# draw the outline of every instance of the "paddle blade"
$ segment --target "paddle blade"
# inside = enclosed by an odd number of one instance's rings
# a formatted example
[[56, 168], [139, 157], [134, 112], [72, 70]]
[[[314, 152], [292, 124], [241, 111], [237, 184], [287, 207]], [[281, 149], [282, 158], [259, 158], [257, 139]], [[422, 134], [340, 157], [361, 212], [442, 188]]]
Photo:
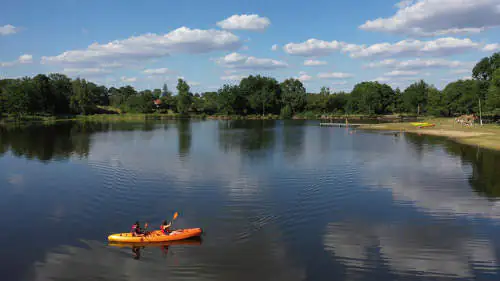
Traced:
[[178, 216], [178, 212], [175, 212], [173, 218], [174, 221]]

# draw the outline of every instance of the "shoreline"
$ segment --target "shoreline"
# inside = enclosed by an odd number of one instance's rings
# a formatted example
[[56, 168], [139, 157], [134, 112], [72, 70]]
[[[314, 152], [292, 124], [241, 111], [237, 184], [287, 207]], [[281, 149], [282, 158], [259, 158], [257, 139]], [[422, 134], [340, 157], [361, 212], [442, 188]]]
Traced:
[[500, 126], [492, 124], [483, 125], [483, 128], [478, 125], [471, 128], [467, 128], [455, 123], [452, 118], [441, 118], [437, 119], [429, 119], [425, 121], [427, 122], [435, 124], [435, 127], [427, 128], [419, 128], [414, 126], [409, 123], [397, 123], [375, 124], [364, 124], [357, 128], [363, 130], [393, 131], [432, 136], [443, 137], [461, 144], [469, 145], [497, 151], [500, 151]]

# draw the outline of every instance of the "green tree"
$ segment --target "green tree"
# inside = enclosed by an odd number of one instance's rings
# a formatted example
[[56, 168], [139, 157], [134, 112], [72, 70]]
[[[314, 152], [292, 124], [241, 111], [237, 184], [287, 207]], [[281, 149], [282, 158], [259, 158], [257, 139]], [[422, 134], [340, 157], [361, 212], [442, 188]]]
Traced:
[[280, 88], [278, 82], [274, 78], [259, 76], [261, 75], [253, 76], [252, 75], [248, 77], [241, 80], [239, 86], [241, 91], [247, 98], [249, 102], [249, 105], [252, 111], [259, 114], [264, 115], [267, 113], [279, 113]]
[[478, 112], [478, 104], [480, 96], [480, 90], [478, 86], [478, 82], [475, 80], [460, 80], [448, 84], [443, 91], [444, 99], [445, 106], [448, 111], [446, 115], [450, 116], [460, 114], [468, 114]]
[[486, 104], [488, 109], [496, 114], [500, 114], [500, 69], [498, 69], [493, 73], [488, 95], [486, 100]]
[[72, 88], [71, 79], [66, 76], [62, 74], [52, 73], [54, 74], [49, 74], [50, 83], [54, 94], [55, 103], [54, 106], [55, 112], [59, 114], [70, 113], [70, 109], [69, 105], [71, 96], [73, 95]]
[[220, 90], [219, 88], [217, 95], [217, 99], [218, 111], [227, 115], [232, 114], [246, 114], [247, 100], [243, 95], [238, 85], [232, 85], [224, 84]]
[[480, 60], [475, 66], [472, 71], [472, 76], [476, 79], [486, 81], [490, 81], [492, 78], [495, 71], [500, 68], [500, 52], [496, 53], [489, 57], [486, 57]]
[[76, 113], [86, 115], [95, 112], [95, 104], [93, 103], [93, 99], [91, 91], [89, 88], [89, 83], [84, 79], [78, 78], [72, 82], [73, 88], [73, 94], [70, 100], [70, 106], [72, 110]]
[[391, 87], [385, 84], [381, 84], [377, 82], [363, 82], [355, 85], [350, 97], [350, 108], [356, 112], [366, 114], [383, 114], [387, 113], [391, 105], [394, 104], [394, 100], [395, 94]]
[[448, 108], [446, 104], [444, 93], [436, 89], [432, 88], [429, 90], [428, 97], [428, 108], [427, 112], [432, 115], [437, 116], [445, 116], [450, 114]]
[[288, 106], [287, 111], [290, 111], [292, 115], [303, 109], [306, 103], [306, 91], [301, 81], [297, 79], [288, 79], [280, 84], [281, 94], [281, 101], [283, 106]]
[[422, 80], [421, 81], [411, 84], [403, 93], [403, 101], [406, 111], [411, 113], [415, 113], [419, 115], [426, 112], [426, 109], [428, 98], [429, 89], [433, 88]]
[[177, 106], [177, 111], [182, 114], [187, 114], [190, 109], [192, 101], [192, 98], [190, 94], [190, 88], [186, 81], [182, 79], [178, 79], [177, 89], [178, 93]]

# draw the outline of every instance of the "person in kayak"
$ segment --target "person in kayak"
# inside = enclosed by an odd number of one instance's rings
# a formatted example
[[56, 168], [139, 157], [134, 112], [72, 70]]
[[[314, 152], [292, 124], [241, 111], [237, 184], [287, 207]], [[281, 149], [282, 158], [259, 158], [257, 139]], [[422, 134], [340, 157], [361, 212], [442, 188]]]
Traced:
[[137, 222], [132, 226], [132, 230], [131, 231], [134, 236], [145, 236], [145, 233], [141, 230], [140, 226], [139, 221], [135, 221]]
[[172, 223], [168, 223], [168, 225], [166, 220], [164, 220], [161, 225], [160, 228], [165, 235], [169, 235], [171, 232], [171, 228], [170, 230], [171, 224]]

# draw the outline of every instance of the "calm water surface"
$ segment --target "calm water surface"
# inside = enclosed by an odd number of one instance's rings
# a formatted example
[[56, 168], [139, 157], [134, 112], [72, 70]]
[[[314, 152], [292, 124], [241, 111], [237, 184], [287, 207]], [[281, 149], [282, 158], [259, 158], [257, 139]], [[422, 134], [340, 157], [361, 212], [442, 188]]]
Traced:
[[[442, 139], [406, 134], [383, 133], [319, 127], [316, 122], [249, 121], [151, 122], [143, 123], [62, 123], [55, 125], [0, 129], [0, 209], [2, 228], [0, 239], [2, 280], [306, 280], [500, 280], [500, 154], [460, 145]], [[170, 219], [175, 210], [180, 213], [174, 227], [202, 227], [206, 232], [201, 241], [188, 245], [171, 245], [166, 255], [158, 246], [141, 249], [140, 259], [135, 259], [131, 248], [123, 248], [107, 245], [107, 234], [127, 231], [136, 219], [157, 227], [163, 219]]]

